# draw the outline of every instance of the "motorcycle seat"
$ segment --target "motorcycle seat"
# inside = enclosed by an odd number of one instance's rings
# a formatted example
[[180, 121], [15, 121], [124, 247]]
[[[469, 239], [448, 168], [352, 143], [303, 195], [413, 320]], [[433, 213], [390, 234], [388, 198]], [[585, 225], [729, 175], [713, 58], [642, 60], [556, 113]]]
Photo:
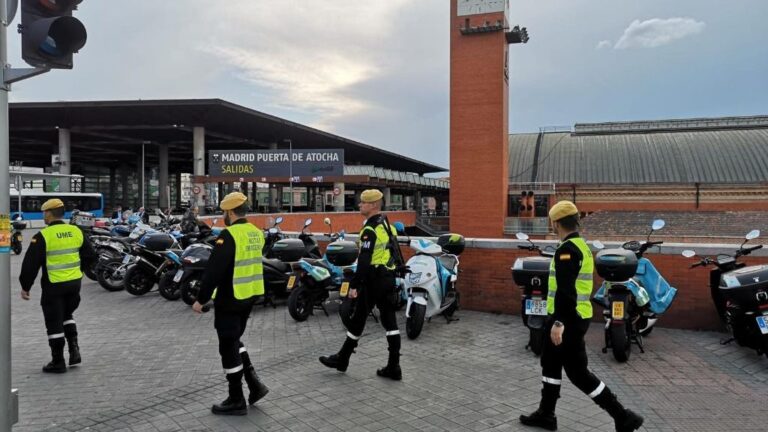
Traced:
[[332, 269], [323, 259], [303, 258], [304, 261], [310, 263], [311, 265], [321, 267], [331, 271]]
[[264, 267], [270, 267], [281, 273], [286, 273], [291, 272], [292, 269], [290, 264], [284, 262], [277, 259], [263, 258], [262, 262]]

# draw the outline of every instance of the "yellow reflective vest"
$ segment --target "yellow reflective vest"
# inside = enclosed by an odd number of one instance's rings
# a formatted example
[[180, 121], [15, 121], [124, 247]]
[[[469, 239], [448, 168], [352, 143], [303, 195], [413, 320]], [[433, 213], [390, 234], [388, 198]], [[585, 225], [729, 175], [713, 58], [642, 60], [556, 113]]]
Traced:
[[75, 226], [64, 224], [56, 224], [47, 227], [40, 231], [45, 241], [46, 251], [46, 269], [50, 283], [61, 283], [81, 279], [83, 275], [80, 268], [80, 255], [79, 253], [84, 241], [83, 232]]
[[[593, 279], [594, 261], [591, 251], [583, 238], [579, 237], [575, 237], [567, 240], [573, 243], [580, 251], [583, 257], [576, 283], [577, 304], [576, 311], [582, 319], [588, 319], [592, 317], [593, 313], [590, 298], [593, 287]], [[557, 282], [555, 266], [555, 259], [554, 256], [550, 263], [548, 286], [547, 313], [551, 316], [555, 311], [555, 297], [557, 289]], [[559, 245], [558, 249], [566, 243], [564, 242]]]
[[262, 251], [265, 241], [263, 232], [251, 223], [240, 223], [229, 226], [226, 230], [233, 237], [235, 245], [235, 258], [232, 284], [234, 297], [238, 300], [246, 300], [252, 297], [263, 295], [265, 291], [263, 276]]
[[[382, 265], [393, 271], [396, 267], [389, 248], [389, 236], [386, 230], [386, 225], [383, 223], [378, 223], [375, 228], [366, 224], [360, 232], [359, 236], [361, 240], [366, 230], [372, 231], [376, 237], [376, 241], [374, 245], [374, 249], [371, 260], [371, 265]], [[390, 225], [391, 236], [396, 236], [397, 232], [395, 228]], [[363, 246], [361, 243], [360, 245], [361, 249]]]

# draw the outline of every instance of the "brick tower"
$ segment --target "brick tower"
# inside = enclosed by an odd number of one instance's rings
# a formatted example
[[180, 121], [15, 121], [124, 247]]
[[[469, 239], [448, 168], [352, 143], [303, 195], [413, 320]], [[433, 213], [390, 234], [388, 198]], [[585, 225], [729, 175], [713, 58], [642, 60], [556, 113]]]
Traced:
[[510, 32], [507, 20], [508, 0], [451, 0], [450, 54], [450, 230], [468, 237], [499, 237], [503, 235], [508, 195], [508, 44], [527, 41], [527, 31], [516, 28]]

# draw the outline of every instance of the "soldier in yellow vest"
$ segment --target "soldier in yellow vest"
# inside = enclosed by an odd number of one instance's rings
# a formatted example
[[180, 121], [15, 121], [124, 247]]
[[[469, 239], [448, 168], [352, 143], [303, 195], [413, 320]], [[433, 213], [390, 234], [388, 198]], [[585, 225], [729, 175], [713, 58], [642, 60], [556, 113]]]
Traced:
[[530, 415], [521, 415], [520, 420], [523, 424], [551, 430], [557, 430], [555, 408], [560, 392], [563, 368], [572, 383], [591, 398], [614, 419], [616, 432], [632, 432], [643, 424], [643, 418], [622, 406], [608, 387], [589, 371], [584, 339], [593, 313], [590, 301], [593, 285], [593, 273], [594, 261], [590, 250], [585, 241], [578, 233], [579, 221], [579, 211], [571, 201], [560, 201], [550, 209], [549, 216], [554, 230], [561, 241], [551, 262], [547, 297], [548, 327], [551, 336], [546, 339], [541, 359], [543, 388], [539, 409]]
[[401, 342], [395, 312], [392, 295], [395, 289], [395, 260], [389, 245], [397, 246], [395, 242], [390, 242], [390, 237], [396, 238], [396, 231], [387, 221], [385, 216], [381, 213], [383, 202], [383, 195], [379, 190], [371, 189], [361, 193], [360, 211], [367, 219], [360, 235], [360, 251], [357, 262], [357, 269], [348, 295], [352, 299], [357, 299], [357, 304], [347, 326], [347, 337], [340, 351], [336, 354], [320, 357], [320, 362], [326, 366], [342, 372], [347, 370], [350, 357], [356, 347], [364, 329], [367, 318], [374, 306], [378, 307], [388, 343], [389, 356], [387, 366], [376, 371], [378, 376], [398, 380], [403, 379], [399, 361]]
[[73, 314], [79, 305], [82, 274], [81, 267], [90, 260], [96, 259], [96, 254], [88, 241], [84, 241], [84, 235], [78, 227], [63, 223], [65, 207], [61, 199], [50, 199], [42, 205], [46, 227], [33, 236], [23, 261], [19, 279], [21, 286], [21, 298], [28, 301], [31, 297], [30, 292], [39, 271], [43, 267], [41, 301], [49, 344], [52, 354], [52, 361], [43, 367], [43, 372], [56, 373], [63, 373], [67, 371], [64, 355], [65, 339], [69, 347], [69, 365], [73, 366], [81, 363], [77, 329]]
[[242, 380], [244, 376], [249, 389], [248, 404], [253, 404], [268, 393], [268, 389], [259, 379], [244, 345], [240, 340], [245, 330], [249, 316], [256, 298], [264, 295], [262, 252], [264, 241], [263, 232], [245, 219], [248, 206], [246, 196], [239, 192], [234, 192], [227, 195], [220, 203], [220, 207], [224, 212], [224, 220], [227, 227], [216, 241], [203, 278], [197, 300], [192, 309], [197, 313], [203, 312], [203, 305], [213, 298], [215, 309], [214, 323], [219, 341], [219, 351], [229, 387], [229, 394], [226, 400], [212, 407], [213, 414], [230, 415], [247, 415], [247, 408], [242, 389]]

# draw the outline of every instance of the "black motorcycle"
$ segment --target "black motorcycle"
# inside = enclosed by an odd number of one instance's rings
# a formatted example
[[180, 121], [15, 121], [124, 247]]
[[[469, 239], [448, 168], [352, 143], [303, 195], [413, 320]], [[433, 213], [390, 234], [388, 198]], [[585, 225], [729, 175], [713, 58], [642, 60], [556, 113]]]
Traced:
[[22, 250], [23, 234], [20, 232], [26, 228], [26, 222], [23, 222], [19, 216], [17, 219], [12, 222], [11, 242], [10, 246], [12, 251], [17, 255], [21, 254]]
[[279, 215], [274, 221], [271, 227], [264, 229], [265, 242], [262, 253], [265, 258], [275, 258], [274, 254], [273, 249], [274, 244], [283, 239], [284, 239], [284, 235], [278, 226], [283, 222], [283, 217]]
[[179, 288], [180, 296], [183, 302], [190, 306], [195, 303], [202, 282], [202, 278], [206, 268], [213, 248], [210, 244], [204, 243], [197, 243], [191, 245], [185, 249], [181, 255], [181, 268], [175, 272], [172, 280]]
[[172, 235], [164, 233], [146, 234], [134, 247], [133, 254], [136, 258], [135, 263], [127, 268], [124, 277], [124, 286], [126, 291], [132, 295], [141, 296], [148, 292], [161, 280], [168, 269], [176, 261], [172, 256], [181, 254], [180, 246]]
[[[710, 291], [715, 306], [720, 317], [733, 337], [721, 343], [726, 344], [734, 340], [741, 346], [749, 347], [756, 350], [758, 355], [765, 354], [768, 358], [768, 265], [757, 265], [747, 267], [745, 263], [738, 261], [740, 257], [745, 256], [756, 250], [761, 249], [763, 245], [744, 247], [748, 241], [759, 238], [760, 230], [753, 230], [745, 236], [745, 240], [733, 255], [720, 254], [715, 257], [704, 257], [690, 268], [714, 264], [715, 268], [710, 271]], [[685, 250], [682, 255], [689, 258], [697, 256], [694, 250]]]
[[517, 233], [516, 237], [520, 240], [528, 241], [530, 245], [519, 245], [517, 248], [539, 253], [539, 257], [525, 257], [517, 259], [511, 269], [514, 282], [522, 289], [521, 308], [521, 316], [524, 324], [529, 330], [529, 341], [525, 348], [530, 350], [538, 356], [542, 353], [546, 335], [548, 280], [550, 265], [554, 250], [543, 250], [537, 245], [530, 241], [529, 236], [523, 233]]

